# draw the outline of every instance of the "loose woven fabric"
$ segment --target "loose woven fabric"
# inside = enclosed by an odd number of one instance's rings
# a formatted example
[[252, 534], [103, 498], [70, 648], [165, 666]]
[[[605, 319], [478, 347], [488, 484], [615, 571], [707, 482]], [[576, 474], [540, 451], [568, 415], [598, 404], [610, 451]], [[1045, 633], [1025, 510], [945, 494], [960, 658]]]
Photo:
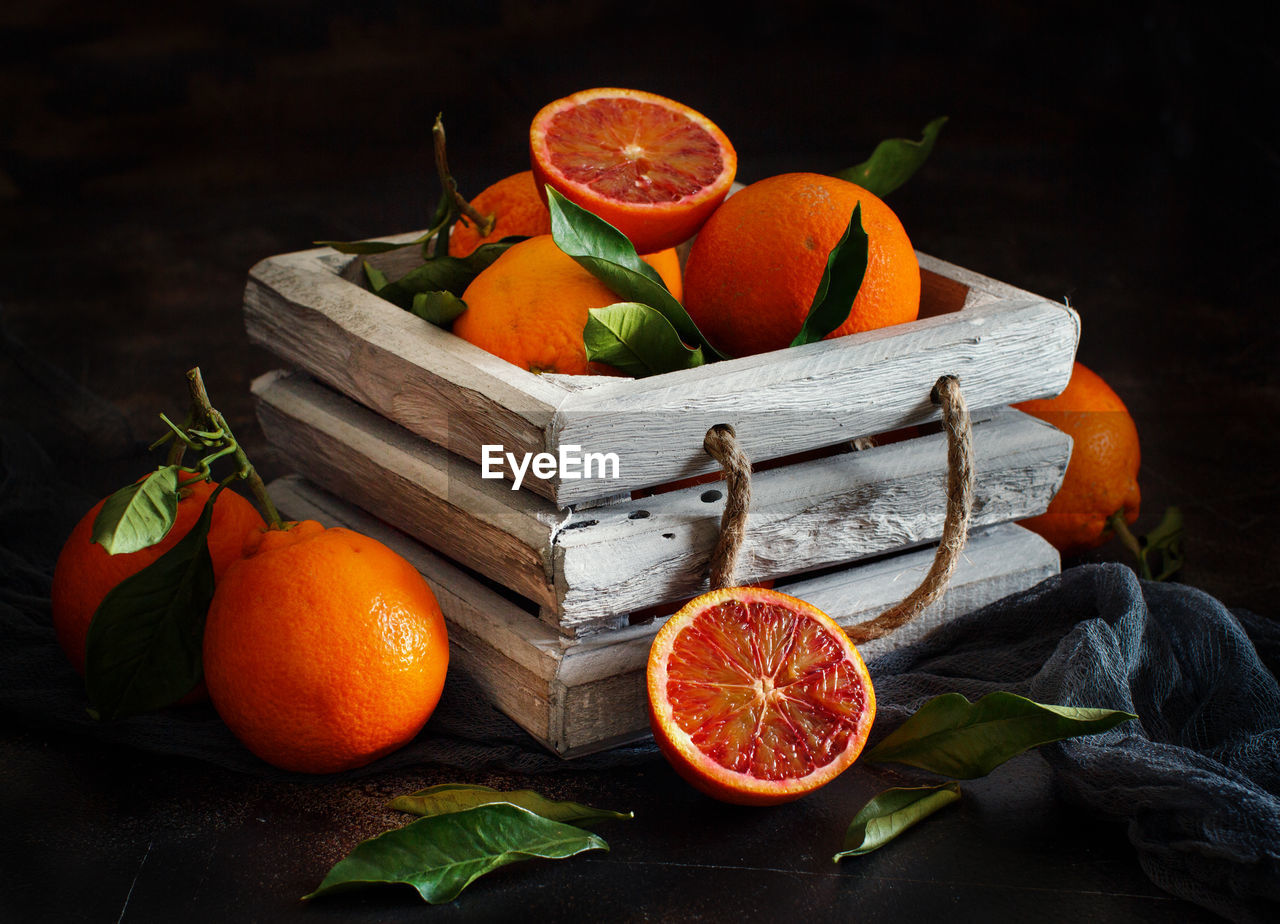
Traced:
[[[957, 691], [973, 699], [992, 690], [1009, 690], [1041, 702], [1122, 709], [1141, 716], [1108, 732], [1042, 748], [1065, 798], [1128, 823], [1128, 834], [1147, 873], [1161, 888], [1239, 921], [1280, 920], [1280, 694], [1275, 677], [1280, 654], [1280, 626], [1245, 612], [1231, 613], [1216, 600], [1192, 589], [1139, 582], [1128, 567], [1081, 566], [948, 625], [915, 644], [872, 661], [879, 710], [872, 744], [933, 695]], [[101, 724], [87, 718], [82, 683], [63, 658], [51, 629], [48, 594], [54, 559], [62, 538], [92, 501], [51, 482], [55, 468], [24, 430], [0, 423], [0, 608], [0, 715], [32, 727], [204, 760], [236, 771], [289, 779], [245, 752], [207, 706]], [[360, 773], [439, 763], [468, 771], [493, 766], [526, 773], [626, 766], [660, 758], [647, 742], [566, 763], [545, 751], [512, 722], [488, 706], [465, 675], [453, 673], [439, 707], [418, 740]]]
[[1140, 582], [1129, 568], [1118, 565], [1080, 566], [942, 628], [912, 646], [876, 659], [871, 666], [880, 708], [877, 731], [883, 734], [934, 695], [957, 690], [972, 699], [995, 690], [1007, 690], [1044, 703], [1121, 709], [1140, 716], [1105, 733], [1045, 746], [1042, 751], [1065, 798], [1128, 822], [1128, 835], [1148, 876], [1162, 888], [1238, 921], [1280, 920], [1280, 694], [1275, 675], [1280, 653], [1280, 625], [1244, 611], [1231, 613], [1213, 598], [1188, 587]]

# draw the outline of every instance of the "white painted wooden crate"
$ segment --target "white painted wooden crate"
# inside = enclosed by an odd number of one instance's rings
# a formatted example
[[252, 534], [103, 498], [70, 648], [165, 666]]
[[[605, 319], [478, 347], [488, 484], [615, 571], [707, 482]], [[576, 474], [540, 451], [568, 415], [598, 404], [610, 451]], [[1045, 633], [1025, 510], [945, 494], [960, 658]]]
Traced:
[[[1042, 512], [1061, 482], [1071, 447], [1066, 435], [1005, 405], [1061, 391], [1069, 377], [1079, 332], [1079, 319], [1069, 308], [923, 255], [921, 319], [910, 324], [640, 380], [534, 375], [502, 361], [376, 297], [360, 284], [353, 259], [322, 249], [273, 257], [252, 268], [244, 311], [250, 338], [281, 356], [295, 371], [269, 373], [253, 383], [262, 428], [307, 479], [287, 478], [271, 486], [287, 515], [352, 525], [387, 541], [418, 566], [441, 594], [458, 663], [475, 676], [496, 704], [557, 754], [584, 753], [644, 734], [642, 663], [656, 625], [682, 601], [706, 589], [709, 558], [718, 533], [723, 484], [707, 484], [651, 495], [644, 489], [715, 470], [701, 443], [709, 427], [729, 422], [752, 460], [785, 462], [757, 471], [737, 578], [745, 584], [768, 579], [823, 608], [846, 625], [869, 618], [906, 595], [927, 569], [945, 514], [946, 449], [928, 393], [940, 374], [957, 374], [973, 414], [976, 485], [973, 538], [945, 599], [877, 647], [899, 645], [930, 626], [1057, 572], [1058, 557], [1045, 542], [1009, 522]], [[522, 455], [569, 448], [618, 455], [617, 478], [526, 478], [521, 489], [482, 477], [479, 462], [488, 443]], [[918, 436], [854, 452], [846, 449], [853, 438], [919, 426]]]

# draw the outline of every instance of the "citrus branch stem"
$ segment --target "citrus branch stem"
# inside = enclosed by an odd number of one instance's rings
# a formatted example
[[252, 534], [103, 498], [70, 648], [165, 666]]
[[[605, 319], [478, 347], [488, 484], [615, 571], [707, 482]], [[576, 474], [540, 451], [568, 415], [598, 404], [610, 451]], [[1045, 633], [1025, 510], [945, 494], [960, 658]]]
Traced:
[[491, 233], [496, 222], [496, 216], [491, 214], [487, 216], [482, 215], [458, 192], [456, 183], [449, 170], [446, 154], [445, 132], [441, 115], [438, 114], [432, 129], [436, 167], [441, 183], [458, 208], [459, 212], [475, 224], [481, 238]]
[[219, 430], [225, 434], [237, 464], [239, 473], [248, 483], [255, 498], [266, 513], [269, 526], [274, 529], [284, 529], [284, 521], [267, 492], [264, 482], [234, 437], [224, 417], [211, 405], [199, 368], [195, 367], [186, 372], [193, 405], [208, 422], [211, 430]]
[[[187, 447], [182, 439], [172, 439], [166, 461], [166, 465], [180, 466]], [[195, 425], [198, 419], [197, 415], [198, 409], [193, 401], [188, 410], [182, 429], [184, 430]]]
[[1115, 533], [1125, 547], [1132, 553], [1139, 564], [1139, 570], [1142, 577], [1150, 580], [1151, 576], [1144, 556], [1141, 543], [1130, 529], [1124, 518], [1124, 511], [1120, 508], [1107, 519], [1107, 524]]

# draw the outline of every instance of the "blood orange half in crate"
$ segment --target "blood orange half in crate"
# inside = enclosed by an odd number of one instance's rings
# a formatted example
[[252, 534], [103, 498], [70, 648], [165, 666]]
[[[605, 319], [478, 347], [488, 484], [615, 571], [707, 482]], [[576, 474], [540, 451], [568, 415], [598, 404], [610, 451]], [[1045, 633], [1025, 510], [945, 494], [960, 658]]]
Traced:
[[693, 235], [727, 195], [736, 173], [737, 154], [723, 131], [703, 115], [678, 102], [644, 91], [608, 88], [580, 91], [543, 107], [532, 121], [530, 135], [532, 171], [541, 195], [547, 183], [570, 200], [607, 221], [629, 238], [639, 253], [651, 253], [675, 246]]
[[866, 742], [875, 714], [875, 695], [865, 664], [851, 640], [830, 617], [804, 601], [773, 590], [757, 588], [725, 588], [696, 597], [670, 618], [654, 638], [647, 665], [647, 686], [651, 724], [658, 746], [677, 772], [699, 790], [729, 803], [764, 805], [793, 800], [826, 784], [854, 762]]

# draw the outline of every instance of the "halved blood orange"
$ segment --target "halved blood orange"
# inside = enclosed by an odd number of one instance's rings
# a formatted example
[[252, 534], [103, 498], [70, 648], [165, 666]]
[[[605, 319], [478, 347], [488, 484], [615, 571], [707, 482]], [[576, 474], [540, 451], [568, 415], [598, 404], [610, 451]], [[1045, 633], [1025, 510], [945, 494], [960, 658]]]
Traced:
[[765, 805], [794, 800], [826, 784], [854, 762], [866, 742], [875, 714], [875, 694], [865, 664], [849, 637], [829, 616], [804, 601], [770, 589], [736, 587], [711, 591], [689, 602], [666, 622], [652, 643], [646, 672], [651, 725], [658, 745], [675, 770], [696, 788], [718, 799], [739, 804]]
[[725, 198], [736, 174], [737, 156], [725, 133], [703, 115], [676, 101], [644, 91], [612, 88], [583, 90], [544, 106], [533, 119], [530, 135], [532, 169], [540, 194], [545, 195], [545, 184], [615, 226], [631, 240], [638, 253], [650, 253], [672, 247], [691, 237]]

